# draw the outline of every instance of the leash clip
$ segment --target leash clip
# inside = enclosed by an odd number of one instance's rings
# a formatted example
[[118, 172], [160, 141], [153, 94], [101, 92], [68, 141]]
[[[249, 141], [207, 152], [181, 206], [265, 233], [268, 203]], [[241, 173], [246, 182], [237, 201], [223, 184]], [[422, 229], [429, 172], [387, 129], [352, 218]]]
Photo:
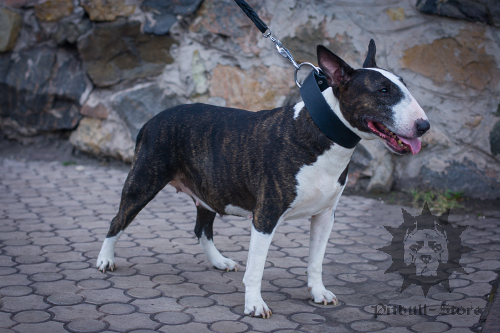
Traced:
[[297, 71], [300, 67], [294, 59], [289, 50], [284, 47], [280, 41], [272, 36], [272, 32], [270, 28], [268, 28], [264, 34], [263, 32], [263, 36], [266, 38], [270, 38], [270, 39], [275, 45], [275, 47], [280, 54], [285, 58], [291, 62], [294, 67], [295, 67]]
[[268, 27], [266, 31], [262, 34], [265, 38], [269, 38], [274, 43], [277, 50], [283, 57], [290, 61], [295, 68], [294, 77], [296, 84], [300, 89], [302, 85], [298, 82], [297, 74], [300, 69], [304, 65], [310, 66], [319, 76], [320, 72], [319, 67], [314, 66], [312, 63], [306, 62], [299, 64], [295, 61], [289, 50], [284, 47], [280, 41], [272, 36], [272, 30]]

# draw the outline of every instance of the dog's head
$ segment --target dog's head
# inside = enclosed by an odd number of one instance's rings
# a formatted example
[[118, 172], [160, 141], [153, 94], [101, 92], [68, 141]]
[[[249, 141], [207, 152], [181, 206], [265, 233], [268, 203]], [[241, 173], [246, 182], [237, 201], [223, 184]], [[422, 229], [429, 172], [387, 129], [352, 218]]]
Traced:
[[343, 117], [348, 123], [354, 132], [364, 139], [373, 139], [377, 137], [381, 138], [390, 150], [399, 154], [405, 154], [411, 151], [414, 155], [420, 151], [421, 145], [419, 138], [431, 127], [425, 113], [408, 90], [402, 78], [386, 70], [377, 67], [375, 60], [376, 47], [374, 41], [371, 39], [367, 56], [362, 68], [355, 70], [340, 58], [325, 47], [320, 44], [317, 48], [319, 66], [326, 76], [334, 95], [338, 99], [340, 111]]
[[415, 273], [417, 277], [422, 276], [438, 276], [440, 264], [448, 262], [448, 241], [445, 232], [435, 227], [435, 228], [419, 230], [416, 228], [412, 231], [408, 232], [404, 241], [404, 246], [405, 250], [404, 255], [404, 261], [407, 266], [414, 265], [416, 270]]

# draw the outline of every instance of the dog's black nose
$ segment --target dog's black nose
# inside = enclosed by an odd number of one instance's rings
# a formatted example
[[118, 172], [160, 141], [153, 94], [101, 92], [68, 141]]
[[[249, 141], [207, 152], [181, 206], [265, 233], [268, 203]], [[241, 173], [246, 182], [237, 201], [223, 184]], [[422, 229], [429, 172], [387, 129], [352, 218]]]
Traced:
[[421, 255], [421, 260], [426, 264], [430, 262], [432, 258], [431, 255]]
[[419, 119], [414, 123], [416, 124], [417, 134], [419, 137], [421, 136], [430, 129], [430, 124], [428, 120]]

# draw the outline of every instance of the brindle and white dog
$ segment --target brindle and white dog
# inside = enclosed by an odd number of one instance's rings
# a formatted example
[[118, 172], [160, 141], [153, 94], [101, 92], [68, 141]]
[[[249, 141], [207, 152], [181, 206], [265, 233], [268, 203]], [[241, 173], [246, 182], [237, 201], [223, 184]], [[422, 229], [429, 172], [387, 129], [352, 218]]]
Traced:
[[[116, 241], [135, 217], [159, 191], [169, 184], [190, 195], [196, 203], [197, 213], [195, 232], [207, 257], [216, 268], [224, 270], [236, 270], [236, 262], [220, 254], [213, 242], [212, 226], [217, 213], [223, 215], [253, 216], [247, 265], [243, 281], [245, 285], [245, 315], [268, 317], [272, 314], [261, 296], [261, 284], [267, 253], [277, 226], [284, 220], [311, 217], [311, 226], [308, 271], [308, 287], [315, 303], [337, 303], [336, 296], [324, 287], [322, 280], [322, 263], [333, 224], [335, 210], [346, 183], [349, 162], [355, 148], [345, 148], [333, 142], [316, 126], [304, 104], [300, 104], [256, 112], [200, 104], [182, 105], [161, 112], [146, 123], [138, 134], [134, 160], [123, 189], [119, 210], [111, 225], [97, 260], [97, 267], [103, 271], [114, 268], [114, 252]], [[319, 66], [326, 76], [329, 87], [322, 93], [332, 110], [349, 129], [363, 139], [381, 139], [391, 151], [400, 154], [417, 153], [421, 147], [419, 139], [430, 127], [425, 113], [413, 97], [400, 77], [375, 65], [375, 43], [371, 41], [363, 68], [355, 70], [322, 45], [317, 48]]]

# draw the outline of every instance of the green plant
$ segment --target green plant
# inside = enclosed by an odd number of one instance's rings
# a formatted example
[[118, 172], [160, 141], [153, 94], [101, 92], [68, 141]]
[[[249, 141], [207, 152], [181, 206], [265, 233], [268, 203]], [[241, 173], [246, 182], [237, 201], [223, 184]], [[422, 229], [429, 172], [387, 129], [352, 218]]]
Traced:
[[78, 163], [74, 161], [65, 161], [63, 162], [62, 163], [63, 166], [68, 166], [75, 165]]
[[452, 191], [448, 189], [444, 191], [432, 190], [427, 190], [427, 191], [412, 189], [410, 192], [413, 198], [413, 207], [420, 207], [423, 203], [427, 202], [431, 210], [440, 213], [442, 213], [449, 209], [460, 208], [464, 207], [460, 202], [464, 200], [463, 191]]

